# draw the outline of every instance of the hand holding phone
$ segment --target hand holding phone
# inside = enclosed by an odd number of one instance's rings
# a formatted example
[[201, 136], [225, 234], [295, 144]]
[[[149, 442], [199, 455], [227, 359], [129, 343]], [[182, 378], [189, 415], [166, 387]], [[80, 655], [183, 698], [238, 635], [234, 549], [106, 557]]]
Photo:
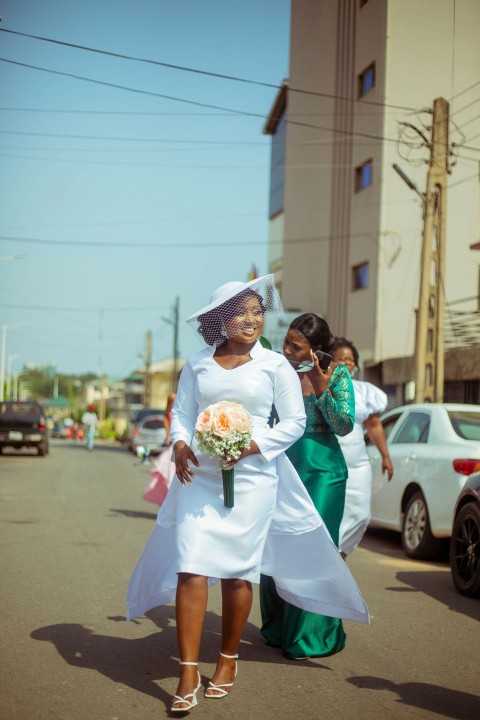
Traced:
[[323, 372], [327, 372], [329, 366], [332, 361], [332, 356], [324, 351], [318, 350], [315, 353], [319, 360], [319, 366]]

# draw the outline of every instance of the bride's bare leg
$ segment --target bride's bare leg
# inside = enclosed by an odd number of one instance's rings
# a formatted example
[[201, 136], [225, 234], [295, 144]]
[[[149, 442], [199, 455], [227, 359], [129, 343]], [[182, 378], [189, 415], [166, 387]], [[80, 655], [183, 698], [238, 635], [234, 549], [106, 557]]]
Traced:
[[[245, 625], [251, 610], [253, 598], [252, 586], [250, 582], [238, 579], [223, 579], [222, 584], [222, 644], [221, 651], [227, 655], [236, 655]], [[220, 655], [218, 659], [216, 669], [212, 681], [216, 685], [233, 682], [235, 673], [235, 659], [226, 658]], [[208, 694], [216, 694], [211, 688]]]
[[[179, 573], [178, 578], [176, 598], [176, 611], [177, 633], [180, 657], [180, 661], [193, 662], [198, 662], [200, 645], [208, 597], [207, 577], [183, 573]], [[189, 665], [180, 665], [180, 678], [176, 694], [182, 697], [191, 692], [197, 687], [198, 681], [197, 667]]]

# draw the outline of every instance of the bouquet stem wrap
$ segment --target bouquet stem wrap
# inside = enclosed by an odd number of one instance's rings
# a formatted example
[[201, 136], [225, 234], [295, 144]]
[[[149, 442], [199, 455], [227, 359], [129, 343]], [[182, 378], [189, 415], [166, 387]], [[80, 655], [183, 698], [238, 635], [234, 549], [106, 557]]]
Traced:
[[234, 467], [228, 467], [226, 468], [222, 467], [223, 492], [224, 496], [224, 503], [225, 507], [230, 508], [234, 508]]

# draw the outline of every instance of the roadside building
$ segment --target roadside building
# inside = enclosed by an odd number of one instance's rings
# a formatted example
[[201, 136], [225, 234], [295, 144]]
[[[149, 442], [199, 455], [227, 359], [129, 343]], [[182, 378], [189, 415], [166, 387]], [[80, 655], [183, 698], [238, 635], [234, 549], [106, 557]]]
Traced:
[[[269, 248], [269, 268], [275, 275], [285, 308], [290, 311], [313, 311], [325, 316], [335, 334], [351, 338], [360, 350], [362, 376], [385, 388], [392, 406], [414, 398], [416, 314], [419, 302], [423, 209], [434, 99], [445, 98], [449, 104], [449, 141], [445, 273], [437, 280], [445, 301], [445, 400], [480, 402], [480, 344], [479, 301], [480, 253], [473, 247], [480, 238], [479, 190], [480, 130], [478, 69], [480, 65], [480, 4], [471, 0], [337, 0], [292, 0], [289, 79], [280, 88], [263, 131], [272, 137]], [[393, 168], [394, 163], [406, 174], [410, 187]]]

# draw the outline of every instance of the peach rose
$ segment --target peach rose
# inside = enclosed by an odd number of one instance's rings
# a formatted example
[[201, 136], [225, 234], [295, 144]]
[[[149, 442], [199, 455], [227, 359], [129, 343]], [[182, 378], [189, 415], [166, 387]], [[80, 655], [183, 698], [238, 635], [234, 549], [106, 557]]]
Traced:
[[209, 408], [207, 408], [198, 416], [196, 424], [195, 429], [202, 433], [212, 430], [212, 418], [211, 413]]
[[221, 437], [225, 437], [229, 435], [232, 431], [232, 423], [231, 423], [228, 411], [220, 409], [217, 409], [212, 416], [212, 427], [213, 431], [217, 436]]
[[248, 414], [243, 407], [237, 404], [232, 403], [232, 406], [229, 411], [229, 416], [231, 424], [234, 430], [241, 432], [245, 432], [249, 430], [251, 426], [251, 422], [250, 418]]

